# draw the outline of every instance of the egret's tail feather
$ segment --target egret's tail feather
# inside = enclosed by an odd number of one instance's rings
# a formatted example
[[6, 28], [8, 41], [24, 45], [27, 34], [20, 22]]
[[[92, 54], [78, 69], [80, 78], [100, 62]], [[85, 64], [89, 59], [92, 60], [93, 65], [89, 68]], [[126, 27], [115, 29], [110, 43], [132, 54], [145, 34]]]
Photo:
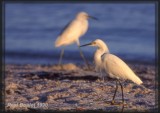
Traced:
[[139, 85], [143, 83], [139, 77], [137, 76], [135, 76], [134, 79], [132, 79], [133, 82]]
[[60, 42], [59, 37], [58, 37], [54, 44], [55, 47], [57, 47], [61, 46]]
[[56, 43], [54, 45], [55, 47], [59, 47], [60, 45]]

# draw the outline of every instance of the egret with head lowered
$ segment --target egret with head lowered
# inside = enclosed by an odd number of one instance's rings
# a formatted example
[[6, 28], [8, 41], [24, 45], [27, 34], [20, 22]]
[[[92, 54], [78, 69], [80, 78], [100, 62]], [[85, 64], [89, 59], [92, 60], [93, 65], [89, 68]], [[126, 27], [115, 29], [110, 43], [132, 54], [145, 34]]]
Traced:
[[111, 104], [115, 104], [114, 103], [115, 96], [118, 88], [118, 82], [121, 87], [122, 97], [122, 103], [124, 103], [123, 88], [122, 83], [121, 85], [120, 79], [126, 79], [130, 80], [139, 85], [143, 83], [140, 78], [136, 75], [126, 63], [118, 57], [110, 53], [108, 48], [106, 44], [101, 40], [100, 39], [96, 39], [96, 40], [88, 44], [86, 44], [79, 47], [87, 46], [88, 45], [97, 47], [97, 49], [94, 55], [94, 59], [96, 67], [102, 69], [104, 69], [107, 74], [108, 74], [110, 78], [116, 79], [116, 89], [112, 99]]
[[[80, 54], [82, 58], [86, 64], [89, 69], [90, 69], [88, 61], [86, 60], [79, 46], [80, 46], [80, 43], [79, 38], [85, 34], [87, 32], [88, 28], [88, 19], [90, 18], [98, 20], [94, 17], [90, 16], [86, 13], [85, 12], [81, 12], [79, 13], [78, 13], [73, 21], [72, 20], [69, 24], [68, 23], [64, 29], [60, 34], [55, 42], [55, 47], [57, 47], [71, 45], [69, 44], [77, 43], [78, 49], [79, 47]], [[62, 59], [64, 52], [64, 47], [63, 48], [61, 51], [59, 62], [59, 65], [61, 65]]]

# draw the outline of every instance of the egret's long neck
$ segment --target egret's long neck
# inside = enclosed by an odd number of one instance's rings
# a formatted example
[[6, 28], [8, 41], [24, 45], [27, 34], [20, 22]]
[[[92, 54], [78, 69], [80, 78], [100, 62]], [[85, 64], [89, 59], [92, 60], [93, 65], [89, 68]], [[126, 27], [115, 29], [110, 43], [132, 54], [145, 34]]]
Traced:
[[102, 55], [105, 53], [109, 53], [109, 50], [106, 44], [104, 43], [100, 43], [102, 44], [98, 45], [98, 47], [97, 51], [99, 51], [99, 54]]
[[96, 70], [99, 70], [101, 67], [102, 66], [101, 63], [102, 62], [101, 57], [104, 53], [109, 53], [109, 51], [108, 47], [104, 44], [101, 45], [97, 47], [99, 48], [97, 49], [94, 55], [94, 61], [96, 66]]

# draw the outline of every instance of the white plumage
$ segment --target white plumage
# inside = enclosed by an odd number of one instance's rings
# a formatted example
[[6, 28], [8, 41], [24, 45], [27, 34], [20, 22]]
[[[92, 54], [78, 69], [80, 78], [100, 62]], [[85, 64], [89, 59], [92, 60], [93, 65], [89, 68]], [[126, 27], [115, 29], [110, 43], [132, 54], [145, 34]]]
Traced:
[[[60, 35], [59, 35], [54, 44], [55, 46], [56, 47], [65, 46], [75, 43], [77, 43], [78, 48], [80, 45], [79, 38], [85, 34], [87, 32], [88, 28], [88, 19], [90, 18], [97, 19], [95, 18], [90, 16], [86, 13], [85, 12], [81, 12], [77, 14], [74, 20], [71, 21], [64, 29]], [[80, 54], [82, 58], [85, 62], [88, 68], [90, 69], [89, 65], [82, 52], [79, 47], [80, 53]], [[64, 52], [64, 47], [61, 52], [59, 63], [60, 65], [61, 63], [61, 62]]]
[[102, 58], [104, 68], [106, 72], [111, 78], [114, 78], [121, 79], [119, 78], [126, 79], [130, 80], [139, 85], [143, 83], [142, 82], [138, 76], [133, 72], [127, 64], [118, 57], [114, 55], [109, 53], [105, 53], [104, 56], [103, 58], [102, 56], [103, 60]]
[[79, 38], [83, 35], [85, 34], [88, 29], [88, 18], [89, 18], [87, 13], [83, 12], [79, 12], [81, 13], [78, 13], [75, 19], [69, 23], [69, 24], [60, 35], [55, 42], [55, 47], [65, 46], [73, 43], [77, 42], [78, 47], [79, 45]]
[[82, 45], [83, 46], [89, 45], [92, 46], [96, 46], [97, 48], [97, 49], [94, 55], [94, 60], [96, 68], [96, 69], [100, 69], [103, 70], [104, 68], [105, 72], [109, 75], [109, 77], [113, 78], [122, 79], [126, 79], [130, 80], [139, 85], [143, 83], [142, 82], [139, 77], [135, 74], [125, 62], [118, 57], [112, 54], [111, 55], [107, 46], [102, 40], [98, 39], [96, 39], [96, 40], [88, 44]]
[[[140, 79], [130, 68], [125, 62], [118, 57], [114, 55], [109, 53], [109, 50], [107, 46], [102, 40], [98, 39], [96, 39], [96, 40], [88, 44], [86, 44], [79, 47], [90, 45], [91, 46], [96, 46], [97, 48], [97, 49], [94, 55], [94, 60], [96, 67], [96, 69], [100, 70], [100, 71], [104, 69], [105, 71], [109, 76], [111, 78], [117, 79], [116, 84], [116, 88], [113, 98], [111, 102], [111, 104], [114, 104], [114, 99], [118, 88], [118, 84], [117, 83], [118, 81], [121, 87], [122, 95], [122, 100], [124, 104], [123, 88], [122, 84], [120, 83], [119, 79], [126, 79], [130, 80], [139, 85], [143, 83]], [[123, 106], [122, 110], [123, 112], [124, 105]]]

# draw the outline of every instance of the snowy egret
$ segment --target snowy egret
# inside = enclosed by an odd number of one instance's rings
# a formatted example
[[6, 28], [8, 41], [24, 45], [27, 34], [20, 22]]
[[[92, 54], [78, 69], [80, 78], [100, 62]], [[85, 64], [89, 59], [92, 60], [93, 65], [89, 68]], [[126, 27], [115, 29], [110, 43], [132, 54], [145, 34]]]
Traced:
[[107, 74], [108, 74], [110, 78], [116, 79], [116, 88], [113, 98], [111, 102], [111, 104], [114, 104], [114, 99], [118, 88], [118, 84], [117, 83], [118, 81], [121, 87], [122, 97], [122, 103], [124, 104], [123, 87], [120, 81], [118, 80], [121, 79], [126, 79], [130, 80], [139, 85], [143, 83], [140, 79], [130, 68], [125, 62], [118, 57], [114, 55], [109, 53], [109, 50], [107, 46], [102, 40], [98, 39], [96, 39], [96, 40], [88, 44], [86, 44], [79, 47], [88, 46], [86, 45], [94, 46], [98, 47], [98, 48], [95, 53], [94, 56], [95, 63], [97, 68], [99, 68], [104, 69]]
[[[77, 43], [80, 53], [81, 56], [84, 61], [89, 69], [90, 69], [89, 65], [82, 52], [79, 46], [80, 46], [79, 38], [84, 35], [87, 31], [88, 27], [88, 19], [91, 18], [97, 20], [95, 17], [90, 16], [86, 13], [85, 12], [81, 12], [79, 13], [78, 13], [73, 21], [72, 21], [68, 24], [66, 26], [62, 32], [60, 34], [55, 42], [55, 47], [65, 46], [75, 43]], [[59, 62], [59, 65], [61, 65], [62, 58], [64, 53], [64, 47], [61, 51]]]

